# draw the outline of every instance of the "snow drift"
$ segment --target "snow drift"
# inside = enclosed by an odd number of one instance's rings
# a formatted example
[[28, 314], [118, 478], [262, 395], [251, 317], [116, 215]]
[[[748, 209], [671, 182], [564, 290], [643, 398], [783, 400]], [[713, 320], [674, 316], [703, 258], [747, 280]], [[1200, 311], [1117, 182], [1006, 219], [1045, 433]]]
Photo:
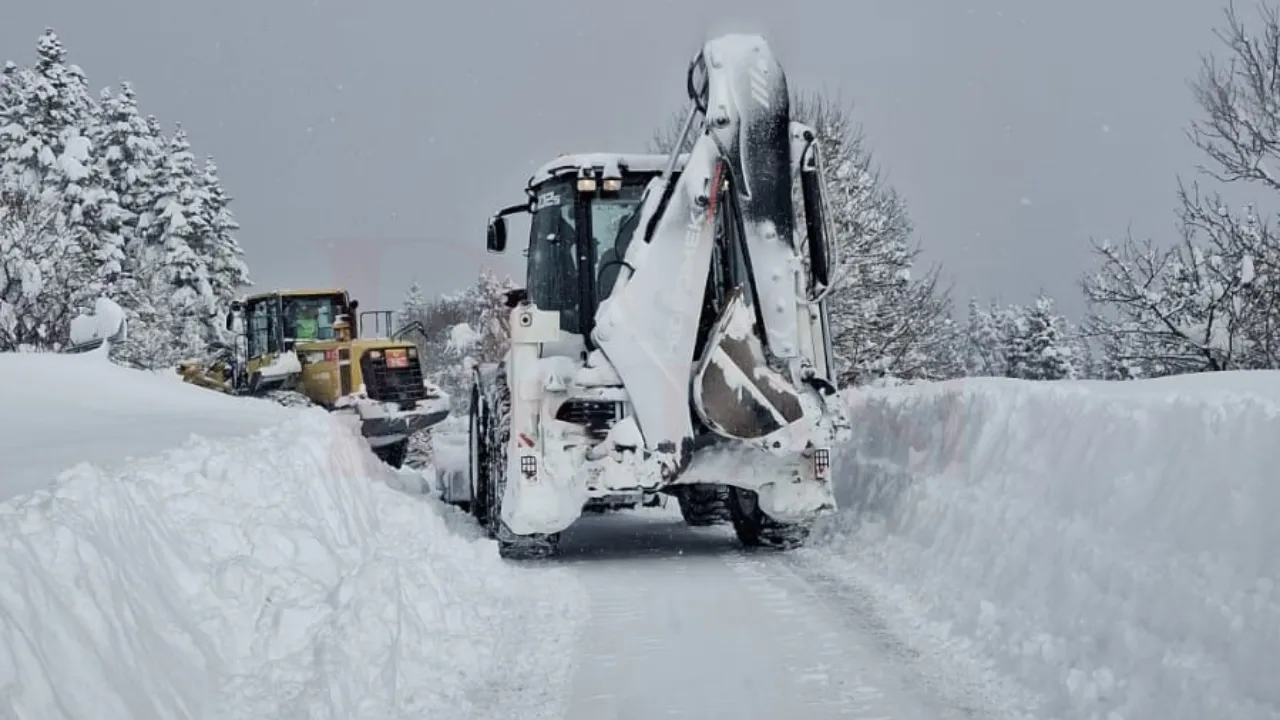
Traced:
[[[391, 471], [373, 457], [355, 429], [321, 410], [271, 409], [276, 421], [246, 437], [192, 438], [184, 446], [107, 469], [83, 463], [62, 474], [56, 486], [0, 504], [0, 701], [0, 717], [86, 719], [520, 717], [502, 706], [516, 688], [525, 709], [552, 703], [570, 669], [562, 665], [567, 623], [584, 614], [576, 581], [561, 571], [530, 572], [501, 563], [493, 543], [459, 534], [450, 509], [396, 492], [384, 483]], [[170, 416], [176, 419], [188, 402], [183, 385], [102, 364], [94, 370], [116, 383], [85, 403], [91, 407], [116, 391], [138, 398], [153, 379], [171, 387]], [[121, 436], [133, 416], [127, 411], [115, 417]], [[54, 367], [68, 359], [34, 356]]]
[[183, 383], [175, 372], [169, 376], [124, 370], [96, 353], [81, 355], [0, 353], [0, 403], [4, 404], [0, 424], [0, 456], [5, 460], [0, 477], [0, 500], [48, 486], [59, 472], [81, 462], [89, 462], [116, 469], [129, 458], [150, 455], [178, 446], [193, 434], [211, 438], [237, 437], [256, 432], [291, 417], [290, 412], [273, 403], [254, 399], [236, 398]]
[[980, 379], [851, 394], [855, 425], [861, 428], [844, 461], [838, 498], [845, 511], [825, 528], [826, 540], [850, 555], [849, 567], [897, 613], [898, 629], [944, 654], [988, 660], [991, 676], [1012, 677], [1043, 700], [1033, 717], [1175, 720], [1280, 718], [1280, 468], [1280, 372], [1227, 373], [1128, 383], [1081, 382], [1045, 383]]

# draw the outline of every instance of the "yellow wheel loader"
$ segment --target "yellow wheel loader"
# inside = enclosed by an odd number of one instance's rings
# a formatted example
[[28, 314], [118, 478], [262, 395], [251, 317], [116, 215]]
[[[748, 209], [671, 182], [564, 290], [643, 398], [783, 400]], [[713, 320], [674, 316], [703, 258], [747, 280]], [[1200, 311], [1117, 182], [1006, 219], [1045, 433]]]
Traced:
[[[449, 396], [424, 378], [416, 344], [402, 338], [405, 332], [391, 333], [391, 311], [365, 311], [351, 322], [359, 303], [341, 289], [279, 291], [248, 296], [233, 303], [226, 319], [226, 329], [234, 335], [234, 345], [215, 348], [212, 356], [203, 361], [181, 363], [177, 370], [185, 382], [227, 393], [267, 398], [288, 405], [312, 405], [358, 416], [363, 434], [378, 457], [395, 468], [403, 466], [411, 434], [438, 424], [449, 415]], [[363, 319], [373, 315], [372, 328]]]

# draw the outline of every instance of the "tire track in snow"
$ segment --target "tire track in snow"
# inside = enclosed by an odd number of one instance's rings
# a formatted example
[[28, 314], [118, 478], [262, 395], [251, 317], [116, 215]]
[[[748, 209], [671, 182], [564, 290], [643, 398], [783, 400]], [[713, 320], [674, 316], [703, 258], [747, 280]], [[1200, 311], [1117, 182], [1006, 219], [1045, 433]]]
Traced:
[[726, 528], [692, 529], [668, 512], [640, 512], [583, 518], [566, 535], [563, 565], [575, 571], [590, 595], [591, 609], [581, 638], [568, 718], [598, 720], [668, 717], [709, 718], [800, 717], [815, 720], [826, 718], [964, 718], [964, 712], [945, 712], [921, 694], [897, 658], [838, 618], [801, 576], [790, 569], [781, 553], [744, 553]]

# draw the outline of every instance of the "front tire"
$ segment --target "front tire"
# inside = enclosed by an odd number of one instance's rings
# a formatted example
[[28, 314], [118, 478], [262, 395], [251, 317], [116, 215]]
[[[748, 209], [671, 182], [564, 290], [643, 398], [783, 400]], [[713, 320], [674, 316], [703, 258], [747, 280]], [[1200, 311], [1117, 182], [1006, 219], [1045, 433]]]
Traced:
[[511, 531], [501, 517], [502, 506], [508, 472], [507, 455], [511, 435], [510, 422], [511, 399], [505, 376], [505, 368], [500, 367], [496, 377], [492, 403], [485, 413], [484, 421], [483, 446], [486, 458], [484, 491], [486, 518], [485, 526], [490, 537], [498, 541], [500, 557], [507, 559], [535, 559], [547, 557], [557, 553], [560, 533], [519, 535]]
[[405, 439], [388, 444], [373, 448], [374, 454], [387, 465], [395, 469], [401, 469], [403, 466], [408, 453], [409, 440]]
[[788, 550], [798, 548], [804, 545], [809, 535], [810, 527], [809, 523], [783, 523], [773, 520], [760, 509], [756, 492], [730, 486], [729, 493], [729, 510], [735, 533], [745, 547], [767, 547], [782, 550]]
[[485, 443], [485, 416], [483, 402], [478, 385], [472, 386], [469, 416], [469, 458], [468, 465], [470, 498], [469, 509], [472, 515], [483, 528], [488, 525], [488, 500], [487, 496], [488, 474], [488, 458]]

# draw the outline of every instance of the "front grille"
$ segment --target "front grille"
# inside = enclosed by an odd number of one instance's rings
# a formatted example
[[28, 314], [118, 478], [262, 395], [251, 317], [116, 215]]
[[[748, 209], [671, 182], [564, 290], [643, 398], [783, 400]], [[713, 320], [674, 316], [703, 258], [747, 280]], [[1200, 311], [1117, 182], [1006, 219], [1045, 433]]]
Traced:
[[420, 363], [417, 357], [408, 357], [408, 366], [401, 368], [388, 368], [386, 364], [385, 351], [379, 353], [379, 357], [375, 358], [367, 351], [362, 356], [360, 361], [363, 380], [369, 398], [384, 402], [395, 402], [406, 404], [427, 398], [427, 391], [424, 385]]
[[598, 440], [604, 439], [613, 425], [621, 418], [621, 403], [614, 401], [571, 399], [559, 406], [555, 419], [582, 426], [587, 430], [589, 435]]

